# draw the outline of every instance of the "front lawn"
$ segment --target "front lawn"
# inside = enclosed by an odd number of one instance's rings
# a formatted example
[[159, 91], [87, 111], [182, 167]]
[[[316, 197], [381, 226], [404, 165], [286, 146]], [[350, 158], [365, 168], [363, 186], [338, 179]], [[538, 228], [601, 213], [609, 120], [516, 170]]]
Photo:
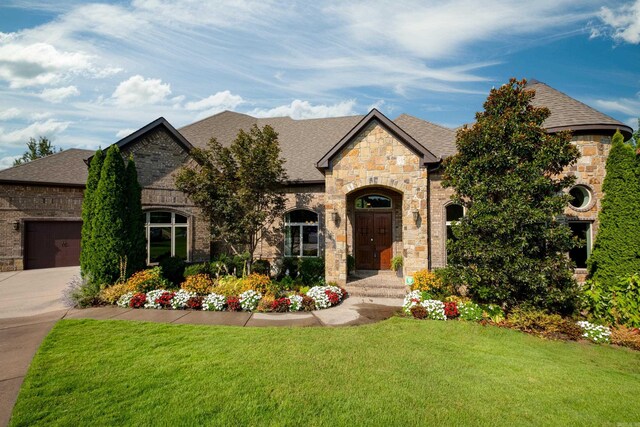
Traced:
[[14, 411], [11, 425], [53, 424], [64, 425], [201, 425], [386, 425], [585, 425], [640, 422], [640, 352], [584, 343], [547, 341], [510, 330], [457, 321], [437, 322], [394, 318], [378, 324], [358, 327], [290, 329], [286, 328], [241, 328], [159, 324], [118, 321], [70, 320], [60, 321], [45, 340], [31, 366]]

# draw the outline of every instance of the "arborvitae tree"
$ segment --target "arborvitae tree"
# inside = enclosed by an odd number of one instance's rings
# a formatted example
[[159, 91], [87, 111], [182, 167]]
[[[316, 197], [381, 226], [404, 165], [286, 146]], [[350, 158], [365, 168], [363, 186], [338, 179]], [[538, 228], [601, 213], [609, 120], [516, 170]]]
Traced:
[[119, 278], [119, 267], [126, 254], [126, 230], [125, 190], [124, 181], [125, 169], [124, 162], [117, 145], [112, 145], [107, 152], [101, 172], [100, 181], [94, 196], [94, 211], [92, 227], [93, 234], [91, 246], [93, 253], [91, 267], [92, 280], [99, 285], [112, 284]]
[[566, 254], [575, 244], [569, 227], [559, 220], [570, 198], [562, 192], [574, 182], [574, 177], [560, 175], [566, 167], [576, 162], [579, 153], [571, 143], [570, 133], [548, 134], [541, 125], [551, 112], [546, 108], [536, 108], [530, 103], [535, 93], [525, 88], [526, 81], [511, 79], [509, 83], [491, 91], [484, 105], [484, 111], [476, 114], [476, 124], [458, 131], [456, 145], [459, 152], [445, 162], [444, 185], [455, 190], [454, 201], [466, 206], [466, 215], [452, 230], [457, 239], [449, 242], [450, 252], [448, 263], [452, 272], [468, 289], [472, 297], [481, 301], [501, 303], [508, 307], [528, 305], [560, 312], [573, 311], [577, 283], [572, 276], [571, 263]]
[[632, 146], [625, 142], [621, 133], [616, 132], [612, 140], [612, 144], [606, 165], [606, 174], [603, 184], [603, 190], [604, 194], [599, 215], [600, 224], [592, 254], [588, 261], [589, 275], [606, 288], [615, 283], [619, 278], [640, 272], [640, 180], [636, 155]]
[[126, 253], [127, 259], [127, 274], [129, 275], [144, 268], [146, 264], [146, 251], [145, 222], [143, 216], [141, 200], [141, 195], [142, 191], [138, 179], [137, 171], [134, 160], [130, 157], [126, 166], [125, 185], [126, 197], [126, 225], [127, 231], [126, 235], [127, 243]]
[[97, 189], [99, 182], [104, 159], [104, 155], [102, 150], [98, 149], [92, 159], [90, 164], [89, 171], [83, 198], [82, 209], [82, 218], [83, 222], [81, 236], [81, 252], [80, 257], [81, 273], [85, 278], [92, 270], [93, 251], [91, 247], [92, 235], [92, 226], [94, 211], [94, 195]]

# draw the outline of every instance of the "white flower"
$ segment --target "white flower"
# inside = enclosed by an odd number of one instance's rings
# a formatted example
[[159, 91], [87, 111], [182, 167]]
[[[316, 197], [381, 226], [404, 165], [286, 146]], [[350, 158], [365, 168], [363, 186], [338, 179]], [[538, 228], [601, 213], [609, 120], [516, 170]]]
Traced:
[[202, 304], [202, 310], [207, 311], [223, 311], [225, 307], [226, 301], [226, 297], [222, 295], [214, 293], [210, 293], [204, 297]]
[[289, 307], [290, 312], [291, 311], [298, 311], [302, 309], [302, 304], [303, 298], [301, 295], [295, 294], [288, 297], [291, 303]]
[[240, 294], [239, 298], [240, 304], [243, 310], [248, 311], [253, 311], [256, 309], [259, 302], [262, 296], [261, 294], [253, 290], [249, 290]]
[[422, 296], [420, 290], [414, 290], [406, 295], [404, 299], [403, 305], [403, 309], [405, 313], [410, 314], [411, 308], [418, 304], [422, 302]]
[[339, 287], [335, 286], [315, 286], [308, 290], [306, 295], [312, 298], [314, 301], [317, 309], [322, 309], [330, 307], [331, 303], [328, 296], [326, 291], [330, 291], [336, 293], [339, 297], [340, 302], [343, 297], [342, 291]]
[[578, 321], [577, 323], [581, 328], [583, 333], [583, 337], [592, 341], [596, 343], [610, 343], [611, 330], [605, 326], [597, 325], [593, 324], [587, 321]]
[[191, 298], [198, 295], [194, 292], [189, 292], [182, 289], [177, 291], [171, 303], [173, 309], [182, 309], [186, 308], [187, 301]]
[[159, 304], [155, 302], [157, 298], [158, 298], [167, 290], [161, 289], [157, 289], [159, 290], [155, 290], [149, 291], [146, 295], [146, 302], [144, 306], [144, 308], [149, 308], [158, 309], [162, 308]]
[[132, 292], [128, 292], [120, 297], [117, 302], [118, 307], [125, 307], [123, 308], [129, 307], [130, 300], [131, 300], [134, 295], [134, 293]]
[[444, 303], [438, 300], [424, 300], [421, 304], [427, 311], [429, 319], [436, 320], [447, 320], [445, 313], [444, 307]]

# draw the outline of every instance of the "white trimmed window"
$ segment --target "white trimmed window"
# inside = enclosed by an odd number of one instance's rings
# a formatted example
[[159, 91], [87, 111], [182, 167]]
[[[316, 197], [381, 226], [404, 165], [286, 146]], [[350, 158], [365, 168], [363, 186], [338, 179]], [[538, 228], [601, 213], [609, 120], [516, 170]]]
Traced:
[[145, 229], [147, 242], [147, 264], [157, 264], [162, 257], [171, 256], [179, 257], [185, 260], [188, 260], [188, 248], [189, 244], [188, 235], [188, 221], [187, 217], [173, 212], [163, 211], [151, 211], [146, 213]]
[[288, 212], [285, 216], [284, 230], [285, 234], [284, 254], [288, 257], [315, 257], [319, 255], [318, 217], [318, 213], [303, 209]]

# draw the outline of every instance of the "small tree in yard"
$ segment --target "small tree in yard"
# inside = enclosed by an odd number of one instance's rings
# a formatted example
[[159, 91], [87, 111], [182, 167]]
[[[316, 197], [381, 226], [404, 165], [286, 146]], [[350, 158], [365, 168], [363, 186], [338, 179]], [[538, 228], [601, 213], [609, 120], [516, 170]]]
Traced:
[[120, 277], [120, 263], [126, 254], [126, 232], [127, 234], [125, 205], [126, 195], [124, 181], [125, 168], [123, 159], [117, 145], [112, 145], [107, 152], [101, 172], [100, 180], [93, 200], [92, 239], [91, 246], [92, 250], [91, 273], [93, 282], [98, 285], [105, 285], [112, 284]]
[[86, 277], [92, 269], [92, 257], [93, 251], [91, 247], [92, 241], [92, 227], [94, 212], [94, 198], [100, 179], [101, 171], [104, 161], [104, 155], [102, 150], [98, 149], [92, 159], [90, 164], [87, 181], [84, 193], [82, 207], [82, 219], [83, 221], [81, 235], [81, 252], [80, 256], [81, 272], [82, 276]]
[[254, 125], [248, 133], [241, 130], [230, 147], [223, 147], [215, 138], [211, 139], [207, 149], [193, 149], [191, 154], [197, 165], [184, 167], [176, 177], [176, 187], [186, 193], [196, 205], [202, 209], [203, 214], [210, 224], [212, 237], [227, 244], [235, 254], [249, 252], [248, 269], [250, 273], [254, 253], [258, 245], [265, 236], [268, 229], [284, 212], [285, 199], [283, 189], [287, 177], [276, 133], [269, 125], [261, 129]]
[[606, 174], [603, 184], [604, 197], [602, 201], [602, 208], [599, 214], [600, 225], [592, 254], [588, 261], [589, 273], [593, 279], [606, 289], [610, 289], [622, 278], [640, 272], [640, 176], [639, 163], [631, 143], [625, 143], [621, 133], [617, 131], [612, 140], [612, 145], [606, 164]]
[[126, 235], [127, 245], [126, 249], [127, 265], [127, 276], [144, 268], [146, 264], [146, 248], [145, 225], [142, 208], [141, 199], [142, 190], [138, 180], [138, 175], [134, 160], [130, 157], [126, 166], [125, 179], [125, 209], [126, 211], [125, 224], [127, 231]]
[[535, 92], [525, 88], [526, 81], [511, 79], [509, 83], [492, 91], [484, 104], [484, 111], [476, 114], [476, 124], [458, 131], [456, 144], [459, 153], [445, 161], [444, 185], [455, 190], [454, 201], [467, 207], [467, 215], [452, 229], [456, 239], [450, 243], [449, 267], [473, 297], [481, 301], [499, 302], [508, 307], [525, 304], [554, 311], [569, 312], [573, 310], [577, 284], [572, 276], [571, 263], [566, 254], [576, 244], [568, 226], [558, 219], [570, 199], [562, 192], [574, 182], [574, 177], [560, 175], [564, 168], [575, 163], [580, 153], [570, 142], [570, 133], [548, 134], [541, 125], [551, 112], [546, 108], [536, 108], [530, 104]]
[[27, 151], [22, 156], [22, 157], [14, 160], [14, 166], [24, 164], [34, 160], [48, 156], [56, 153], [62, 151], [61, 149], [51, 145], [51, 142], [48, 138], [40, 136], [37, 140], [31, 137], [27, 143]]

